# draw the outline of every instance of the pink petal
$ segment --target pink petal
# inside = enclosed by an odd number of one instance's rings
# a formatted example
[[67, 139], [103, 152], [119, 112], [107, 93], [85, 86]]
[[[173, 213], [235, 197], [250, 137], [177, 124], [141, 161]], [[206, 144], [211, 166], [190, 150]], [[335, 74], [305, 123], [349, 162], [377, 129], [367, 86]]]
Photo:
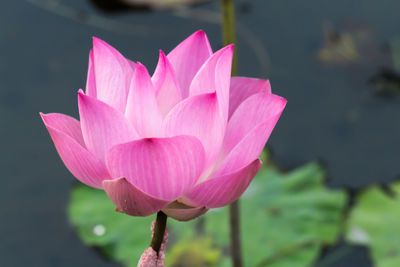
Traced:
[[136, 63], [135, 62], [128, 59], [127, 60], [128, 62], [133, 71], [133, 73], [136, 67]]
[[108, 151], [107, 158], [107, 166], [113, 177], [125, 177], [133, 185], [145, 193], [155, 198], [171, 201], [176, 199], [188, 191], [192, 187], [199, 177], [204, 165], [204, 150], [200, 142], [196, 138], [189, 136], [176, 136], [171, 138], [147, 138], [115, 146]]
[[157, 212], [167, 205], [168, 201], [158, 199], [150, 196], [140, 190], [130, 183], [124, 178], [118, 178], [120, 179], [108, 180], [103, 181], [104, 190], [108, 196], [116, 206], [118, 211], [125, 213], [132, 216], [147, 216]]
[[239, 198], [246, 189], [258, 171], [262, 164], [260, 160], [256, 159], [251, 163], [235, 172], [221, 176], [215, 177], [207, 180], [195, 186], [192, 191], [185, 195], [184, 199], [194, 203], [197, 205], [203, 205], [209, 208], [215, 208], [227, 205]]
[[171, 63], [174, 69], [179, 82], [179, 86], [182, 92], [182, 97], [184, 98], [188, 97], [189, 93], [189, 87], [192, 80], [195, 75], [203, 64], [212, 54], [212, 50], [209, 43], [208, 39], [205, 33], [200, 30], [191, 35], [187, 39], [182, 42], [173, 50], [167, 55], [168, 59]]
[[229, 105], [229, 90], [231, 75], [231, 71], [233, 52], [233, 44], [225, 47], [218, 51], [209, 58], [200, 69], [193, 79], [190, 88], [190, 96], [201, 94], [216, 92], [218, 100], [223, 118], [227, 120]]
[[230, 87], [229, 108], [229, 119], [233, 113], [240, 104], [251, 95], [262, 92], [271, 93], [271, 88], [270, 84], [268, 80], [259, 79], [243, 77], [231, 77]]
[[46, 114], [40, 113], [41, 116], [46, 126], [52, 127], [53, 128], [69, 136], [73, 139], [79, 144], [83, 147], [85, 148], [85, 146], [83, 138], [81, 129], [80, 122], [74, 118], [64, 114], [56, 113], [52, 113]]
[[63, 162], [70, 172], [80, 181], [92, 187], [98, 188], [102, 188], [102, 181], [111, 177], [105, 167], [91, 152], [87, 151], [84, 147], [82, 136], [80, 133], [80, 129], [79, 122], [72, 118], [62, 114], [40, 114], [45, 125]]
[[184, 135], [188, 135], [196, 137], [201, 141], [204, 147], [206, 155], [206, 161], [205, 170], [209, 169], [214, 163], [219, 153], [223, 139], [225, 129], [223, 121], [220, 115], [216, 94], [208, 94], [200, 95], [188, 98], [176, 105], [170, 112], [164, 120], [163, 130], [166, 136]]
[[114, 48], [103, 41], [94, 37], [93, 40], [93, 51], [94, 69], [96, 84], [97, 98], [102, 101], [108, 104], [119, 111], [124, 112], [130, 83], [132, 78], [133, 70], [130, 63]]
[[226, 135], [220, 157], [223, 159], [221, 163], [214, 173], [214, 175], [222, 175], [233, 172], [247, 165], [251, 162], [258, 158], [279, 118], [286, 104], [286, 100], [278, 96], [267, 93], [258, 93], [248, 98], [237, 108], [228, 124]]
[[159, 60], [156, 68], [155, 72], [152, 77], [152, 81], [155, 87], [156, 91], [157, 102], [161, 112], [165, 115], [171, 110], [171, 108], [181, 101], [182, 98], [181, 93], [177, 79], [176, 79], [174, 71], [170, 63], [164, 53], [160, 50]]
[[89, 56], [88, 71], [87, 75], [86, 88], [86, 93], [87, 95], [92, 97], [97, 98], [96, 85], [96, 80], [94, 68], [94, 61], [93, 50], [91, 50]]
[[[227, 154], [254, 128], [261, 123], [268, 121], [272, 118], [275, 118], [277, 114], [281, 114], [286, 104], [286, 100], [276, 95], [268, 93], [259, 93], [253, 95], [245, 100], [236, 110], [229, 122], [227, 127], [226, 134], [223, 145], [223, 155]], [[272, 120], [269, 129], [269, 134], [277, 122]], [[264, 143], [266, 140], [262, 140]]]
[[126, 119], [123, 114], [106, 104], [89, 96], [87, 96], [81, 91], [78, 92], [78, 103], [83, 137], [86, 145], [87, 149], [95, 154], [97, 158], [104, 162], [105, 160], [105, 154], [108, 150], [108, 149], [117, 144], [128, 142], [138, 138], [138, 135], [133, 127]]
[[174, 201], [167, 206], [162, 210], [166, 215], [179, 221], [188, 221], [193, 219], [203, 214], [209, 210], [205, 207], [204, 206], [196, 207], [192, 207], [181, 203], [176, 201]]
[[135, 71], [132, 81], [128, 98], [125, 115], [135, 128], [141, 137], [154, 137], [159, 136], [162, 122], [162, 115], [158, 107], [155, 95], [155, 91], [151, 79], [145, 66], [138, 62]]

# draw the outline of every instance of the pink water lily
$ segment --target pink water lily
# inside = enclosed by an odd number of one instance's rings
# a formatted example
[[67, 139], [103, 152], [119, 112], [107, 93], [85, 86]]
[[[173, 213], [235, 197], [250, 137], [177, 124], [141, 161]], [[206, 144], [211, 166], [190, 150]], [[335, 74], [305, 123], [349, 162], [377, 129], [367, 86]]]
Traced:
[[178, 220], [189, 220], [202, 214], [210, 208], [225, 206], [236, 200], [244, 192], [262, 164], [258, 158], [285, 106], [286, 100], [271, 93], [269, 81], [243, 77], [231, 77], [232, 44], [213, 53], [206, 35], [203, 31], [198, 31], [186, 39], [167, 55], [161, 51], [155, 72], [151, 77], [144, 65], [127, 60], [115, 49], [100, 39], [93, 38], [93, 49], [90, 53], [86, 89], [78, 91], [78, 101], [80, 121], [63, 114], [53, 113], [41, 115], [62, 160], [71, 173], [82, 182], [92, 187], [103, 189], [116, 206], [119, 211], [135, 216], [145, 216], [161, 211]]

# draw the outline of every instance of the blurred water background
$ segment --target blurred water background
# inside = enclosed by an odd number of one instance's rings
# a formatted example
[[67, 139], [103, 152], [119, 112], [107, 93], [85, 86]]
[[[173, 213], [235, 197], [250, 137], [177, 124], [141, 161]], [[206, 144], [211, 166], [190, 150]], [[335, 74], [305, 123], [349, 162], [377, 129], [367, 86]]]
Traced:
[[[104, 261], [95, 250], [82, 244], [66, 216], [66, 207], [71, 187], [75, 181], [59, 159], [37, 112], [60, 112], [78, 117], [77, 90], [85, 85], [88, 55], [91, 44], [91, 36], [97, 36], [114, 46], [130, 59], [143, 62], [152, 71], [157, 61], [159, 48], [167, 52], [187, 36], [198, 29], [205, 29], [214, 50], [222, 47], [218, 1], [174, 11], [156, 11], [127, 9], [103, 9], [93, 0], [21, 0], [3, 2], [0, 11], [0, 109], [2, 150], [1, 159], [2, 192], [0, 198], [0, 266], [119, 266], [118, 264]], [[399, 174], [400, 144], [398, 140], [400, 133], [400, 68], [400, 31], [399, 0], [316, 1], [293, 1], [237, 0], [238, 40], [237, 46], [239, 75], [269, 78], [274, 92], [288, 99], [288, 105], [269, 142], [273, 157], [280, 167], [288, 170], [315, 159], [321, 160], [328, 171], [327, 185], [334, 188], [345, 188], [353, 193], [371, 184], [381, 184], [394, 181]], [[340, 266], [371, 266], [366, 249], [355, 246], [350, 253], [340, 259]], [[348, 245], [340, 244], [328, 251], [328, 253]], [[331, 266], [339, 266], [337, 261]]]

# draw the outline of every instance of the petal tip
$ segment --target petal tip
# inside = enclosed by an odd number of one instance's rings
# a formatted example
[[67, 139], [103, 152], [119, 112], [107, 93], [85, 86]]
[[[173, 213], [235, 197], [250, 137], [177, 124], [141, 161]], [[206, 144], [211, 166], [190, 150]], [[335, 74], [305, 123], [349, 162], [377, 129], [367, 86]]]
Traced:
[[135, 72], [139, 71], [143, 71], [147, 69], [146, 68], [140, 61], [137, 61], [136, 64], [136, 71]]
[[47, 117], [48, 114], [45, 114], [41, 112], [39, 112], [39, 114], [42, 120], [46, 127], [47, 125], [47, 119], [46, 121]]
[[97, 37], [93, 36], [92, 35], [93, 48], [94, 48], [99, 45], [104, 45], [105, 43], [106, 42], [101, 39]]
[[200, 34], [205, 35], [205, 31], [201, 29], [197, 30], [194, 34]]
[[164, 61], [166, 57], [166, 56], [163, 50], [160, 49], [159, 52], [159, 57], [163, 59]]
[[282, 109], [286, 106], [287, 102], [287, 101], [288, 100], [283, 97], [276, 95], [280, 102], [281, 102], [282, 108]]
[[81, 88], [80, 90], [79, 88], [78, 95], [78, 105], [80, 102], [85, 100], [87, 96], [86, 95]]
[[234, 50], [234, 46], [236, 45], [232, 44], [230, 44], [226, 46], [225, 49], [224, 53], [229, 53], [230, 56], [233, 56]]

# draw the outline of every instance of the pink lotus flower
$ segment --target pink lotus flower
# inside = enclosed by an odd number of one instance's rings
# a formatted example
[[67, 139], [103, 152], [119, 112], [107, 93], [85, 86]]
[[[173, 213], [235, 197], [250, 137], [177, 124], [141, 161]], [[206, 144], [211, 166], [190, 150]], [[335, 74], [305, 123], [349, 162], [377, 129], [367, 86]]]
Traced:
[[286, 100], [271, 93], [269, 81], [243, 77], [231, 77], [232, 44], [213, 53], [204, 31], [198, 31], [186, 39], [167, 55], [160, 51], [159, 60], [154, 75], [150, 76], [145, 66], [126, 59], [115, 49], [100, 39], [94, 38], [93, 49], [90, 53], [86, 90], [78, 92], [80, 122], [64, 114], [53, 113], [41, 115], [62, 160], [71, 173], [82, 182], [92, 187], [103, 189], [116, 206], [119, 211], [135, 216], [146, 216], [162, 210], [169, 216], [179, 220], [189, 220], [202, 214], [210, 208], [225, 206], [236, 200], [244, 192], [262, 164], [258, 158], [285, 106]]

